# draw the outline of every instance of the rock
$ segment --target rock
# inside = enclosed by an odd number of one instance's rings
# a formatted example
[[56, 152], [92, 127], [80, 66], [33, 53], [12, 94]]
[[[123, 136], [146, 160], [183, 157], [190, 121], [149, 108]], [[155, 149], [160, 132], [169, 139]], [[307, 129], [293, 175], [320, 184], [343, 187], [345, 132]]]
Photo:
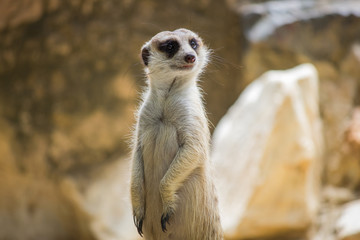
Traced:
[[248, 42], [248, 49], [243, 56], [244, 68], [243, 81], [248, 84], [266, 71], [276, 69], [286, 69], [299, 64], [309, 62], [314, 64], [319, 73], [320, 105], [320, 110], [324, 128], [325, 149], [324, 156], [324, 184], [348, 188], [355, 190], [360, 186], [358, 153], [356, 149], [348, 146], [347, 137], [348, 126], [355, 107], [360, 105], [359, 35], [360, 21], [360, 1], [345, 1], [332, 0], [324, 2], [311, 0], [306, 2], [285, 0], [281, 1], [263, 1], [259, 2], [247, 1], [239, 1], [231, 0], [233, 5], [246, 27], [245, 32], [245, 37]]
[[4, 28], [9, 26], [12, 27], [16, 27], [22, 24], [28, 23], [32, 23], [40, 18], [43, 12], [43, 2], [40, 0], [31, 1], [27, 0], [18, 1], [4, 0], [0, 2], [0, 32]]
[[356, 114], [357, 110], [356, 103], [360, 95], [360, 72], [358, 67], [360, 63], [360, 49], [358, 44], [354, 44], [345, 58], [341, 65], [341, 71], [334, 71], [333, 78], [328, 75], [329, 70], [323, 69], [321, 76], [322, 80], [321, 86], [322, 90], [320, 101], [323, 115], [325, 144], [327, 148], [325, 155], [326, 162], [325, 171], [326, 182], [335, 186], [342, 187], [346, 187], [350, 189], [357, 189], [360, 185], [360, 145], [356, 144], [357, 120]]
[[[52, 239], [56, 240], [67, 239], [71, 240], [82, 239], [92, 239], [87, 237], [81, 227], [77, 218], [78, 213], [60, 192], [56, 184], [40, 177], [32, 178], [6, 170], [0, 169], [1, 176], [0, 193], [0, 239], [13, 239], [17, 240], [24, 239]], [[74, 238], [75, 235], [79, 238]]]
[[246, 27], [244, 35], [249, 46], [244, 56], [244, 71], [243, 78], [245, 83], [249, 84], [264, 72], [273, 69], [286, 69], [292, 66], [307, 62], [313, 63], [319, 73], [319, 100], [320, 114], [323, 124], [324, 143], [323, 170], [322, 176], [324, 189], [319, 213], [307, 239], [318, 240], [337, 240], [335, 225], [341, 204], [357, 197], [360, 184], [360, 152], [357, 138], [357, 114], [360, 103], [360, 50], [359, 37], [360, 19], [360, 8], [359, 1], [341, 1], [335, 0], [325, 1], [260, 1], [262, 2], [229, 0]]
[[337, 236], [339, 240], [359, 240], [360, 238], [360, 220], [359, 222], [360, 216], [360, 200], [358, 200], [349, 203], [345, 205], [336, 224], [336, 228]]
[[356, 107], [353, 112], [353, 116], [352, 116], [350, 124], [349, 124], [346, 136], [347, 136], [347, 141], [351, 146], [360, 150], [360, 107]]
[[[308, 234], [310, 240], [338, 240], [343, 239], [343, 235], [349, 233], [348, 229], [349, 230], [359, 222], [360, 222], [360, 215], [356, 213], [356, 209], [349, 210], [351, 211], [355, 210], [353, 216], [348, 210], [344, 211], [348, 205], [352, 205], [353, 202], [358, 202], [353, 200], [356, 199], [355, 193], [350, 190], [352, 189], [344, 188], [339, 188], [331, 186], [323, 186], [323, 192], [321, 208], [315, 221]], [[347, 235], [344, 239], [351, 239], [355, 240], [360, 238], [353, 237], [350, 233], [351, 237]], [[344, 216], [344, 212], [351, 216]]]
[[355, 195], [350, 189], [346, 188], [338, 188], [331, 186], [324, 186], [323, 189], [322, 198], [325, 202], [329, 203], [334, 206], [343, 204], [352, 200], [356, 198]]
[[[49, 177], [48, 169], [43, 162], [46, 157], [47, 149], [47, 145], [43, 137], [38, 134], [33, 135], [26, 147], [21, 147], [21, 143], [18, 139], [16, 128], [8, 122], [0, 118], [0, 150], [1, 154], [0, 163], [0, 173], [1, 177], [0, 188], [0, 239], [52, 239], [56, 240], [67, 239], [71, 240], [80, 239], [90, 239], [85, 228], [81, 226], [81, 221], [78, 221], [78, 216], [81, 215], [73, 206], [62, 193], [54, 176]], [[26, 158], [19, 158], [23, 153]]]
[[66, 178], [61, 181], [60, 188], [65, 196], [81, 214], [81, 219], [85, 227], [89, 228], [90, 236], [95, 239], [108, 240], [115, 240], [119, 239], [130, 240], [136, 240], [141, 239], [132, 221], [132, 210], [129, 193], [128, 195], [130, 172], [129, 159], [119, 159], [105, 166], [89, 171], [85, 174]]
[[[314, 0], [310, 0], [305, 2], [286, 0], [281, 2], [272, 0], [268, 1], [263, 1], [262, 3], [247, 1], [243, 1], [229, 0], [233, 2], [231, 4], [242, 17], [247, 24], [245, 31], [247, 38], [252, 42], [259, 42], [272, 37], [276, 34], [278, 34], [279, 40], [283, 40], [281, 35], [285, 33], [281, 28], [288, 25], [302, 21], [306, 21], [316, 19], [321, 19], [325, 22], [324, 16], [328, 16], [334, 14], [340, 15], [346, 17], [353, 15], [360, 16], [359, 11], [360, 3], [355, 0], [348, 0], [345, 5], [343, 1], [335, 0], [330, 0], [325, 3]], [[314, 38], [313, 41], [307, 41], [303, 44], [318, 43]], [[340, 39], [331, 39], [331, 41], [337, 41]], [[321, 27], [319, 24], [313, 27]], [[288, 30], [293, 31], [293, 28]], [[306, 39], [308, 36], [304, 36]]]
[[323, 203], [316, 219], [311, 227], [307, 238], [305, 239], [316, 240], [338, 240], [336, 236], [335, 235], [335, 228], [336, 222], [340, 214], [340, 210], [339, 207], [329, 204], [330, 205], [326, 204]]
[[269, 71], [249, 85], [219, 123], [214, 132], [212, 157], [216, 170], [219, 175], [217, 187], [219, 194], [220, 208], [225, 236], [231, 239], [243, 239], [275, 236], [300, 233], [306, 230], [313, 220], [319, 204], [320, 169], [322, 149], [322, 135], [318, 104], [318, 81], [317, 72], [312, 64], [305, 64], [286, 71]]
[[[229, 10], [222, 1], [209, 0], [201, 1], [124, 1], [74, 0], [70, 1], [52, 0], [1, 0], [0, 5], [0, 157], [0, 239], [22, 240], [39, 239], [75, 239], [79, 240], [106, 239], [131, 239], [135, 230], [127, 197], [129, 193], [125, 174], [121, 167], [121, 162], [129, 152], [128, 142], [134, 120], [134, 114], [145, 79], [139, 54], [142, 44], [159, 31], [186, 27], [199, 32], [214, 51], [214, 59], [201, 84], [205, 90], [211, 120], [215, 125], [241, 91], [239, 77], [242, 73], [220, 59], [225, 59], [235, 65], [239, 64], [242, 41], [237, 15]], [[217, 68], [226, 69], [225, 79], [223, 71]]]

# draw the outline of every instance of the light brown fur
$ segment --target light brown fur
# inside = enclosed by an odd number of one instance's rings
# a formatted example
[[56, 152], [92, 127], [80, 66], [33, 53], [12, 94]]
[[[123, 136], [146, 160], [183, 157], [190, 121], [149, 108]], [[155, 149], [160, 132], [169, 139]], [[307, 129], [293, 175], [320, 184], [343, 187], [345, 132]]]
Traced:
[[[131, 197], [135, 224], [139, 232], [148, 240], [161, 240], [165, 239], [184, 240], [217, 240], [222, 239], [222, 233], [218, 210], [218, 203], [210, 172], [211, 170], [209, 159], [209, 141], [210, 137], [207, 118], [203, 106], [201, 94], [197, 84], [197, 78], [207, 63], [209, 50], [203, 45], [202, 40], [194, 33], [185, 29], [179, 29], [173, 32], [161, 32], [155, 36], [143, 46], [142, 50], [149, 86], [143, 97], [143, 102], [138, 112], [134, 140], [132, 160]], [[176, 54], [170, 58], [163, 52], [159, 51], [159, 44], [169, 39], [177, 41], [180, 47]], [[184, 56], [187, 54], [195, 55], [196, 61], [190, 64], [184, 63]], [[175, 69], [171, 66], [186, 66], [183, 64], [192, 65], [191, 69]], [[189, 45], [189, 39], [196, 39], [197, 45], [196, 50]]]

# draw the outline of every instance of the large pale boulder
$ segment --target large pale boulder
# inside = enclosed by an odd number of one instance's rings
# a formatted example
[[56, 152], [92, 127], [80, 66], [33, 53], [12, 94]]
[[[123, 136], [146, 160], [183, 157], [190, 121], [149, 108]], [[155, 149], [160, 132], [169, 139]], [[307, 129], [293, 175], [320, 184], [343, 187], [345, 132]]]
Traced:
[[320, 1], [313, 0], [305, 1], [294, 1], [290, 0], [274, 1], [269, 0], [261, 1], [241, 1], [229, 0], [238, 13], [246, 27], [244, 34], [249, 43], [247, 51], [244, 51], [242, 80], [249, 83], [268, 70], [277, 69], [286, 69], [299, 64], [309, 62], [315, 65], [319, 75], [319, 85], [320, 93], [319, 100], [321, 116], [323, 121], [324, 137], [324, 174], [323, 179], [325, 184], [337, 187], [345, 187], [353, 190], [358, 189], [360, 185], [358, 153], [357, 149], [349, 146], [346, 134], [355, 107], [360, 105], [360, 74], [359, 61], [360, 57], [359, 39], [360, 17], [360, 1], [353, 0], [345, 1], [338, 0]]
[[319, 199], [320, 169], [320, 159], [322, 151], [322, 135], [318, 104], [318, 79], [316, 69], [310, 64], [304, 64], [295, 68], [284, 71], [269, 71], [253, 82], [247, 87], [236, 102], [221, 120], [214, 132], [212, 157], [218, 174], [217, 188], [219, 193], [220, 207], [223, 225], [226, 237], [233, 239], [239, 239], [282, 235], [289, 233], [300, 233], [306, 229], [311, 222], [318, 208]]

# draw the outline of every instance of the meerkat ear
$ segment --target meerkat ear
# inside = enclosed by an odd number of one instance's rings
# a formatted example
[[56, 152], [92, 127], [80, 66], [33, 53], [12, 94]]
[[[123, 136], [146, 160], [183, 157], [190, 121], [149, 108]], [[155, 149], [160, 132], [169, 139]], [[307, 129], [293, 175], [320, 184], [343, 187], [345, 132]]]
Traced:
[[143, 62], [145, 66], [148, 66], [149, 63], [150, 51], [148, 46], [144, 46], [141, 51], [141, 55]]

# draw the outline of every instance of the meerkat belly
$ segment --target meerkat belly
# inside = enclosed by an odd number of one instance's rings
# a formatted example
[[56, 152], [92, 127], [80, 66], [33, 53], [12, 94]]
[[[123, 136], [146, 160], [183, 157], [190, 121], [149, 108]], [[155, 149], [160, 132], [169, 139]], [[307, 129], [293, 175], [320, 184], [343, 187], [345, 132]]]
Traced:
[[171, 124], [159, 121], [159, 123], [151, 127], [145, 131], [147, 141], [144, 144], [144, 152], [143, 156], [144, 160], [145, 186], [146, 215], [145, 224], [145, 231], [150, 231], [152, 234], [161, 233], [161, 225], [159, 224], [162, 211], [162, 202], [159, 190], [160, 181], [167, 171], [178, 150], [178, 138], [176, 128]]
[[147, 182], [153, 182], [158, 184], [166, 172], [170, 165], [178, 150], [178, 146], [177, 133], [176, 129], [173, 125], [164, 123], [159, 123], [147, 132], [151, 136], [148, 142], [144, 143], [144, 161], [145, 173], [149, 175], [145, 177]]

